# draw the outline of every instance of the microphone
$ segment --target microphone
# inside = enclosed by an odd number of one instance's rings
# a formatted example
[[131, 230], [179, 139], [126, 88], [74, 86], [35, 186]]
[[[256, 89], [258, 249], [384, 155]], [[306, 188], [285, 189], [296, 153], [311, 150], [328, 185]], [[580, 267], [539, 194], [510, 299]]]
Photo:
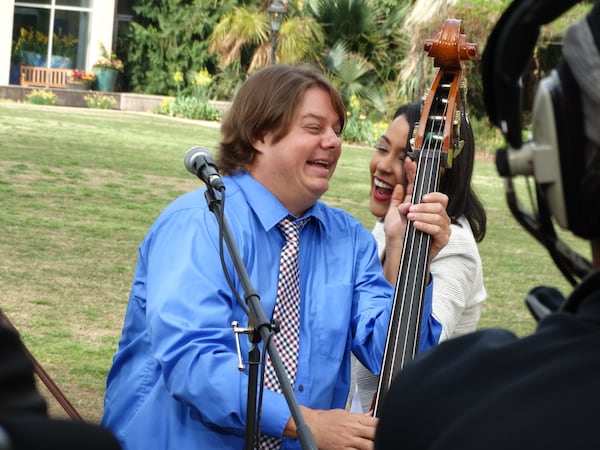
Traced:
[[184, 164], [187, 170], [201, 179], [208, 186], [221, 191], [226, 190], [217, 168], [213, 160], [210, 152], [207, 148], [200, 146], [194, 146], [188, 150], [184, 159]]

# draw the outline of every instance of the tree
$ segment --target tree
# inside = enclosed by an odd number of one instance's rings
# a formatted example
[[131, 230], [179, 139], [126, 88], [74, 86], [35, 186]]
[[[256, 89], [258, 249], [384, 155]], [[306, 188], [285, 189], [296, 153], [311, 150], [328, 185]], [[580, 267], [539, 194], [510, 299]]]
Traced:
[[[277, 44], [277, 55], [280, 62], [291, 64], [310, 63], [322, 68], [340, 89], [346, 102], [351, 95], [356, 95], [371, 106], [383, 111], [386, 107], [381, 96], [381, 85], [396, 78], [401, 59], [405, 53], [406, 41], [401, 31], [401, 24], [408, 10], [409, 0], [394, 3], [390, 0], [310, 0], [306, 2], [295, 1], [288, 4], [289, 11], [281, 28]], [[218, 56], [220, 69], [224, 70], [237, 63], [244, 75], [270, 63], [270, 41], [266, 3], [237, 7], [222, 17], [211, 35], [209, 50]]]
[[217, 62], [216, 57], [209, 52], [207, 39], [221, 15], [231, 10], [235, 0], [208, 1], [204, 0], [140, 0], [135, 2], [133, 9], [135, 14], [130, 27], [119, 36], [118, 52], [126, 62], [125, 77], [128, 81], [128, 90], [153, 94], [174, 94], [177, 90], [177, 83], [172, 76], [177, 72], [196, 72], [203, 67], [214, 73]]
[[[312, 64], [321, 68], [341, 91], [346, 102], [352, 95], [361, 101], [361, 111], [388, 119], [398, 104], [422, 97], [431, 83], [436, 70], [423, 51], [424, 40], [435, 36], [447, 17], [461, 19], [468, 41], [478, 43], [479, 51], [477, 58], [466, 64], [467, 70], [469, 106], [474, 116], [482, 117], [485, 113], [482, 96], [479, 63], [487, 37], [496, 21], [511, 0], [288, 0], [288, 11], [278, 36], [277, 61], [290, 64]], [[174, 94], [179, 86], [184, 93], [189, 89], [189, 79], [180, 84], [173, 79], [173, 73], [207, 69], [214, 78], [210, 88], [211, 98], [230, 99], [249, 73], [270, 63], [271, 43], [267, 8], [271, 0], [135, 0], [134, 19], [129, 30], [120, 35], [118, 53], [125, 62], [126, 90], [156, 94]], [[542, 43], [536, 53], [541, 69], [555, 65], [547, 62], [565, 26], [551, 27], [552, 33], [542, 29]], [[587, 0], [582, 7], [591, 6], [591, 0]]]
[[[239, 61], [243, 70], [248, 73], [270, 64], [271, 45], [268, 15], [266, 9], [262, 10], [255, 6], [234, 8], [232, 12], [223, 16], [211, 34], [209, 50], [219, 56], [219, 61], [221, 68], [226, 68]], [[284, 63], [295, 64], [306, 62], [313, 62], [318, 56], [318, 49], [323, 41], [323, 33], [321, 28], [312, 18], [295, 14], [293, 9], [281, 27], [277, 47], [278, 60]]]
[[353, 94], [360, 99], [365, 111], [377, 111], [380, 116], [387, 116], [395, 104], [389, 106], [386, 93], [393, 90], [391, 83], [395, 82], [402, 60], [406, 54], [407, 42], [402, 31], [402, 24], [409, 9], [410, 1], [387, 2], [382, 0], [313, 0], [308, 2], [307, 9], [324, 29], [325, 39], [323, 56], [321, 61], [324, 68], [341, 92], [346, 104]]

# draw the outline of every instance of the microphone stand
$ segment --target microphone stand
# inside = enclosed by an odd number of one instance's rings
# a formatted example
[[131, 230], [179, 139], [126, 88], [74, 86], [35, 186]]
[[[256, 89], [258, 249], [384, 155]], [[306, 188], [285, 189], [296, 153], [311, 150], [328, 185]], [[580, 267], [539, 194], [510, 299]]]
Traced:
[[[270, 322], [267, 318], [261, 304], [259, 294], [254, 290], [236, 245], [224, 214], [221, 198], [216, 195], [212, 186], [208, 182], [205, 197], [210, 211], [214, 214], [223, 232], [224, 239], [243, 288], [245, 300], [248, 306], [249, 325], [253, 331], [249, 332], [249, 338], [252, 343], [249, 353], [249, 373], [247, 411], [245, 441], [245, 450], [252, 450], [256, 432], [257, 412], [256, 408], [258, 391], [258, 369], [260, 358], [260, 353], [256, 344], [262, 340], [264, 346], [270, 357], [284, 396], [297, 427], [297, 435], [303, 449], [317, 449], [311, 430], [305, 422], [286, 373], [280, 356], [272, 339], [274, 333]], [[224, 189], [220, 195], [224, 195]]]

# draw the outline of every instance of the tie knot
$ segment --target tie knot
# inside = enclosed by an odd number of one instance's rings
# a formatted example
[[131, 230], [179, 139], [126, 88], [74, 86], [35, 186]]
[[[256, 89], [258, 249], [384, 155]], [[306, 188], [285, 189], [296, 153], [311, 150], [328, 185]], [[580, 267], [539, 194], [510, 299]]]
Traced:
[[289, 216], [279, 222], [278, 225], [279, 228], [282, 232], [287, 241], [299, 239], [299, 230], [306, 225], [311, 218], [308, 218], [298, 222], [294, 222]]

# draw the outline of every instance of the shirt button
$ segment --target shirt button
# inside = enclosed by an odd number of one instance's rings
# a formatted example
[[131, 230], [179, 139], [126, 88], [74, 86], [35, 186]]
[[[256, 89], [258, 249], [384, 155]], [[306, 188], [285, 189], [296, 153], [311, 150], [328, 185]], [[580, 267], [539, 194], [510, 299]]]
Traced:
[[304, 388], [303, 385], [299, 385], [298, 387], [298, 391], [301, 392], [303, 392]]

